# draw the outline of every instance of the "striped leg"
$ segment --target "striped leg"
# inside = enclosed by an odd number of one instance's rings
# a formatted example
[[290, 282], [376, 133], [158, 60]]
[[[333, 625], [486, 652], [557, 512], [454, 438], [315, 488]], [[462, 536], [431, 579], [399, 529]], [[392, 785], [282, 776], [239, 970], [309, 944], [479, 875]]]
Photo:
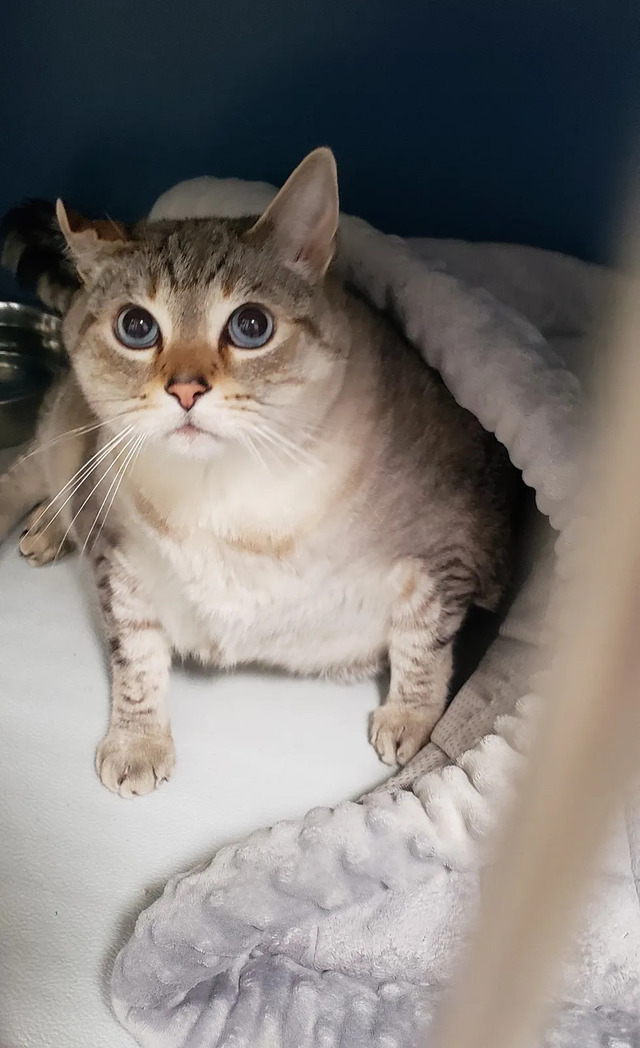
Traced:
[[121, 552], [113, 547], [107, 547], [94, 558], [93, 564], [111, 659], [111, 716], [109, 730], [97, 749], [96, 768], [105, 787], [125, 798], [150, 792], [172, 775], [175, 759], [174, 746], [170, 730], [167, 696], [171, 653], [166, 636]]
[[414, 560], [400, 566], [404, 581], [401, 594], [392, 608], [389, 644], [389, 657], [391, 674], [389, 691], [385, 704], [372, 715], [370, 738], [381, 759], [391, 765], [404, 765], [422, 748], [445, 710], [452, 667], [452, 651], [454, 638], [473, 599], [477, 584], [475, 573], [465, 566], [461, 558], [448, 557], [442, 561], [442, 570], [438, 575], [433, 562]]

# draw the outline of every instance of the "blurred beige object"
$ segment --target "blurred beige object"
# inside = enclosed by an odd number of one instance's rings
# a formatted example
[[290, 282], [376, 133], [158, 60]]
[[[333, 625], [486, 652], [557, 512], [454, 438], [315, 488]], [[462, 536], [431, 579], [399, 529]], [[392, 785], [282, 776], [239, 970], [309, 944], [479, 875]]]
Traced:
[[530, 1042], [545, 1021], [544, 1005], [586, 894], [589, 878], [615, 806], [623, 798], [640, 765], [640, 483], [638, 472], [640, 445], [640, 222], [627, 221], [631, 280], [620, 291], [601, 350], [608, 369], [599, 376], [603, 392], [585, 500], [586, 517], [573, 532], [581, 537], [572, 556], [573, 574], [558, 603], [557, 653], [543, 691], [547, 700], [538, 739], [487, 877], [480, 916], [469, 951], [442, 1016], [434, 1048], [518, 1048]]

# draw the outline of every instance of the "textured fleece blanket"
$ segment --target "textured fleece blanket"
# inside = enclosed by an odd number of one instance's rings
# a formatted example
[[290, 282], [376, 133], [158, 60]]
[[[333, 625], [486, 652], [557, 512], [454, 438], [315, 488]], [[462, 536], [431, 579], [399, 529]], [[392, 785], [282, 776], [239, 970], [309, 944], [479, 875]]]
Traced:
[[[390, 311], [431, 365], [439, 369], [454, 396], [505, 444], [551, 526], [534, 568], [477, 671], [458, 693], [425, 749], [406, 768], [373, 794], [254, 834], [244, 843], [223, 849], [208, 863], [169, 882], [163, 896], [139, 918], [134, 935], [117, 958], [111, 986], [117, 1015], [142, 1045], [157, 1048], [409, 1048], [428, 1043], [428, 1026], [449, 979], [476, 903], [484, 840], [511, 795], [530, 731], [530, 674], [544, 659], [544, 616], [551, 577], [560, 577], [570, 544], [572, 495], [577, 484], [581, 394], [577, 373], [589, 354], [589, 330], [609, 294], [612, 276], [570, 258], [526, 248], [389, 238], [356, 219], [342, 218], [338, 261], [347, 277], [377, 306]], [[622, 814], [593, 888], [591, 906], [580, 936], [566, 961], [549, 1047], [640, 1046], [640, 803]], [[259, 211], [274, 191], [265, 185], [202, 179], [175, 187], [157, 202], [151, 217], [249, 213]]]

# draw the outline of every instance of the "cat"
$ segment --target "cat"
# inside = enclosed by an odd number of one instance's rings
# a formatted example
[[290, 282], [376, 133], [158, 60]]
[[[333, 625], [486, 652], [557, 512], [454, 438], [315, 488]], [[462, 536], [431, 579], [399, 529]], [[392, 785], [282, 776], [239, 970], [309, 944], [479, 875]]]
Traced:
[[[0, 539], [30, 510], [19, 550], [34, 564], [44, 564], [75, 548], [85, 555], [95, 581], [111, 668], [111, 724], [97, 751], [96, 766], [103, 785], [122, 796], [145, 794], [172, 775], [175, 759], [167, 697], [172, 656], [189, 657], [220, 668], [254, 664], [351, 681], [389, 671], [389, 695], [370, 720], [370, 739], [383, 762], [404, 765], [424, 746], [446, 705], [454, 639], [471, 604], [495, 609], [510, 577], [510, 465], [505, 451], [454, 398], [392, 324], [341, 282], [334, 266], [339, 217], [337, 171], [332, 151], [323, 147], [307, 155], [260, 217], [141, 222], [131, 227], [110, 220], [90, 221], [63, 206], [26, 205], [6, 216], [4, 262], [37, 287], [42, 299], [63, 311], [62, 334], [71, 365], [42, 407], [34, 443], [0, 480]], [[40, 238], [28, 234], [37, 207]]]

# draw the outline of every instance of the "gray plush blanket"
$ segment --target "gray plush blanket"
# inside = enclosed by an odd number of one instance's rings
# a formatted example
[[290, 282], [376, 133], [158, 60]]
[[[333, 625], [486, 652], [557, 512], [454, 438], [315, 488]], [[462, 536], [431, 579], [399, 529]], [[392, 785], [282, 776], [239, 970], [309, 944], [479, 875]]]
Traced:
[[[502, 441], [536, 495], [538, 508], [552, 527], [555, 541], [543, 541], [536, 565], [477, 671], [458, 694], [422, 753], [384, 788], [358, 802], [310, 812], [298, 821], [278, 824], [216, 854], [211, 862], [169, 882], [161, 899], [140, 916], [133, 937], [117, 958], [112, 985], [116, 1014], [142, 1045], [157, 1048], [407, 1048], [428, 1043], [428, 1028], [439, 998], [450, 977], [476, 903], [485, 840], [512, 791], [531, 729], [530, 674], [543, 659], [544, 622], [550, 579], [561, 575], [571, 537], [571, 498], [577, 483], [581, 393], [577, 374], [589, 355], [589, 329], [608, 295], [612, 276], [575, 260], [526, 248], [430, 241], [405, 242], [382, 235], [355, 218], [342, 220], [339, 259], [345, 273], [378, 307], [390, 310], [431, 365], [439, 369], [454, 396]], [[591, 906], [579, 938], [565, 963], [564, 982], [546, 1044], [553, 1047], [640, 1046], [640, 803], [623, 812], [593, 888]], [[274, 191], [265, 185], [202, 179], [175, 187], [157, 202], [151, 217], [250, 213], [259, 210]]]

